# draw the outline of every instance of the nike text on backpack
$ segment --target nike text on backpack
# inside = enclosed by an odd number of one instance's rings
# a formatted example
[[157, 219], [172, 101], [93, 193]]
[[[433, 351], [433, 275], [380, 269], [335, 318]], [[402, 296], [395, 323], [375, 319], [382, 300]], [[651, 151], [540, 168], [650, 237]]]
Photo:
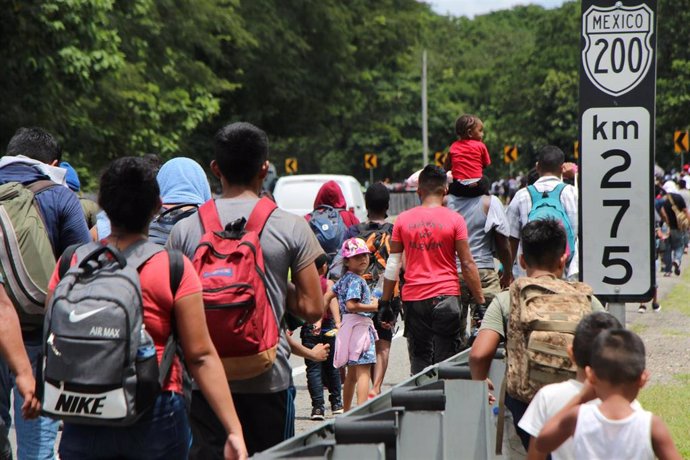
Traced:
[[346, 230], [346, 226], [340, 213], [342, 210], [326, 205], [320, 206], [311, 213], [309, 223], [320, 245], [324, 251], [329, 257], [329, 263], [333, 258], [340, 248], [343, 243]]
[[16, 181], [0, 185], [0, 236], [3, 246], [0, 250], [0, 269], [8, 295], [16, 309], [23, 326], [32, 325], [38, 328], [42, 327], [45, 310], [45, 301], [49, 279], [55, 266], [55, 258], [40, 208], [35, 197], [40, 192], [58, 184], [48, 180], [40, 180], [25, 187]]
[[684, 209], [680, 210], [677, 206], [670, 192], [667, 196], [672, 208], [672, 210], [675, 216], [677, 224], [677, 228], [682, 231], [688, 231], [690, 228], [690, 223]]
[[519, 400], [529, 402], [540, 388], [548, 384], [564, 381], [575, 376], [575, 366], [568, 357], [567, 349], [572, 343], [577, 325], [582, 318], [591, 312], [592, 289], [585, 284], [577, 282], [567, 282], [548, 276], [536, 278], [522, 277], [515, 280], [510, 288], [510, 302], [511, 306], [507, 337], [507, 393]]
[[[114, 247], [93, 243], [68, 248], [63, 255], [59, 269], [62, 276], [56, 287], [45, 316], [42, 373], [39, 377], [42, 408], [45, 415], [72, 423], [118, 426], [132, 425], [154, 403], [171, 368], [176, 351], [175, 328], [168, 339], [159, 367], [155, 346], [143, 323], [143, 304], [138, 270], [147, 260], [165, 249], [147, 240], [131, 245], [122, 253]], [[181, 279], [183, 270], [183, 255], [178, 251], [168, 250], [170, 262], [170, 286], [174, 296]], [[77, 264], [68, 268], [74, 254]]]
[[153, 219], [149, 227], [149, 240], [157, 244], [162, 245], [166, 244], [170, 233], [174, 225], [179, 221], [197, 212], [199, 206], [195, 204], [179, 204], [163, 210]]
[[214, 200], [210, 200], [198, 209], [204, 233], [194, 255], [193, 264], [201, 279], [207, 326], [229, 380], [242, 380], [255, 377], [269, 370], [275, 361], [279, 337], [278, 323], [267, 293], [263, 254], [260, 243], [260, 235], [267, 220], [276, 207], [275, 203], [267, 198], [260, 198], [246, 222], [244, 218], [229, 223], [224, 229], [221, 224]]
[[572, 227], [570, 221], [561, 201], [561, 196], [566, 184], [560, 183], [551, 191], [539, 192], [534, 185], [527, 186], [531, 197], [532, 206], [528, 216], [528, 222], [551, 218], [561, 223], [564, 227], [567, 238], [567, 246], [566, 250], [568, 253], [567, 263], [569, 264], [573, 256], [576, 249], [576, 235], [575, 231]]

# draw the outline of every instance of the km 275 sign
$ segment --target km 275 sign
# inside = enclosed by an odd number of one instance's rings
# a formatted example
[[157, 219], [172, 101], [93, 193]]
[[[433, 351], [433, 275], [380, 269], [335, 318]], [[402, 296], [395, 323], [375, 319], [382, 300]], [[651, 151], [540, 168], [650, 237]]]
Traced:
[[653, 51], [651, 40], [653, 29], [653, 12], [646, 4], [630, 7], [616, 5], [608, 7], [592, 6], [583, 14], [583, 33], [586, 45], [583, 54], [583, 64], [588, 77], [601, 91], [613, 96], [619, 96], [632, 90], [643, 80], [652, 65]]
[[600, 300], [615, 303], [647, 300], [651, 297], [655, 280], [653, 233], [653, 179], [655, 116], [656, 2], [652, 0], [623, 0], [615, 2], [608, 0], [582, 0], [582, 18], [580, 92], [580, 195], [579, 206], [581, 279], [591, 285]]

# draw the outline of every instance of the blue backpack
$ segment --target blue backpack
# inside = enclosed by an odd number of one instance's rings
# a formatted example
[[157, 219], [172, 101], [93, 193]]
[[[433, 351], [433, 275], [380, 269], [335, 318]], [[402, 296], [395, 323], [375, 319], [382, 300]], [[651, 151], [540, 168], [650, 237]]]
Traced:
[[532, 202], [532, 207], [528, 215], [528, 221], [552, 218], [561, 223], [564, 227], [567, 238], [567, 246], [566, 250], [568, 253], [567, 265], [572, 259], [576, 246], [576, 236], [566, 212], [561, 201], [561, 196], [566, 184], [560, 183], [551, 191], [540, 192], [532, 185], [528, 186], [528, 190], [530, 194]]
[[322, 205], [316, 209], [310, 214], [311, 216], [309, 223], [320, 245], [324, 251], [329, 257], [329, 262], [339, 250], [344, 240], [345, 233], [347, 229], [338, 209], [326, 205]]

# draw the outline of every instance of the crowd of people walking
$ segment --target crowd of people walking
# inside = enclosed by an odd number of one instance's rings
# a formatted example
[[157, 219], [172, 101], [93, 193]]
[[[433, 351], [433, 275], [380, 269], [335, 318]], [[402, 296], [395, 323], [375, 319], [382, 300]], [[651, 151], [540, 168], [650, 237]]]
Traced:
[[[503, 341], [508, 352], [507, 390], [499, 398], [511, 412], [523, 445], [533, 457], [604, 458], [613, 445], [662, 458], [679, 458], [664, 422], [642, 409], [635, 399], [646, 379], [644, 346], [636, 334], [623, 330], [578, 276], [578, 191], [568, 180], [574, 173], [558, 146], [544, 146], [524, 187], [507, 182], [509, 204], [503, 203], [482, 170], [492, 161], [483, 140], [483, 122], [466, 114], [456, 121], [457, 140], [451, 147], [445, 170], [429, 164], [419, 174], [417, 192], [421, 204], [388, 220], [389, 190], [382, 184], [372, 184], [365, 193], [368, 220], [361, 222], [348, 210], [337, 182], [324, 183], [306, 220], [278, 208], [261, 186], [270, 171], [267, 133], [242, 121], [224, 126], [213, 137], [211, 171], [221, 184], [220, 194], [213, 199], [203, 168], [191, 158], [174, 158], [160, 165], [154, 157], [123, 157], [110, 163], [100, 177], [97, 205], [81, 198], [77, 171], [62, 161], [60, 148], [53, 135], [40, 128], [19, 128], [0, 160], [0, 221], [6, 254], [0, 254], [0, 459], [12, 458], [8, 429], [14, 421], [19, 459], [54, 459], [59, 425], [63, 431], [57, 449], [61, 459], [142, 458], [244, 458], [267, 449], [294, 435], [295, 393], [289, 359], [291, 352], [305, 357], [312, 420], [326, 418], [324, 390], [328, 389], [331, 415], [338, 415], [381, 394], [396, 323], [403, 319], [412, 374], [470, 347], [471, 378], [484, 381], [497, 348]], [[665, 275], [680, 274], [689, 221], [685, 179], [669, 177], [657, 187], [658, 239]], [[618, 442], [601, 443], [599, 432], [615, 428]], [[300, 326], [300, 341], [291, 335]]]

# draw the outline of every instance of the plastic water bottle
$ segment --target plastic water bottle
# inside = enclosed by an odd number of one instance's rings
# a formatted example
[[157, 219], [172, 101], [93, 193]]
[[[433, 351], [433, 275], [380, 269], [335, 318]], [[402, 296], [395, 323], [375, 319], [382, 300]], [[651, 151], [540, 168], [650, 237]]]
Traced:
[[154, 343], [152, 338], [149, 333], [145, 330], [145, 326], [143, 324], [140, 333], [140, 341], [139, 346], [137, 350], [137, 360], [145, 360], [152, 357], [156, 355], [156, 351]]
[[382, 297], [384, 280], [383, 276], [381, 276], [378, 281], [372, 292], [373, 297], [378, 299]]
[[499, 408], [497, 404], [492, 407], [492, 417], [494, 426], [497, 426], [498, 424], [498, 420]]

